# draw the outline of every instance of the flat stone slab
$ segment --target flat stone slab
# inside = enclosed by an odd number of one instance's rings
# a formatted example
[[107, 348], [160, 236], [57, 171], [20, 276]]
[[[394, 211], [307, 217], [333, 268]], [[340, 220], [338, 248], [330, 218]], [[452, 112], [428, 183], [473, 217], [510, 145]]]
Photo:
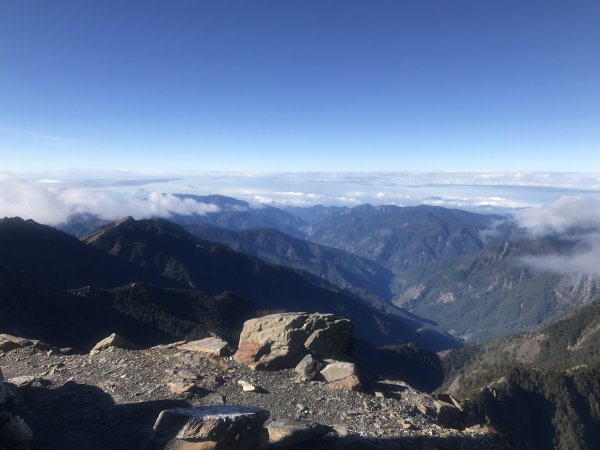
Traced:
[[186, 342], [178, 346], [184, 350], [197, 352], [212, 357], [222, 357], [226, 355], [228, 350], [228, 343], [225, 341], [217, 337], [210, 337], [204, 339]]
[[213, 406], [190, 408], [177, 408], [165, 410], [160, 413], [153, 428], [157, 437], [173, 437], [177, 439], [204, 441], [226, 441], [236, 436], [240, 438], [260, 432], [269, 416], [269, 411], [260, 408], [241, 406], [219, 405]]

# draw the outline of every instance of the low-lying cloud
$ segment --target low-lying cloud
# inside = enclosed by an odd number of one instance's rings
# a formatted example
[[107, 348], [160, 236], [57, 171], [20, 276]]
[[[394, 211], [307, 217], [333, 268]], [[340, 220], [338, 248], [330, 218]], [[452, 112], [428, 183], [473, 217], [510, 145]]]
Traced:
[[567, 237], [576, 244], [576, 249], [566, 254], [527, 255], [521, 258], [522, 263], [534, 271], [539, 272], [549, 272], [565, 276], [577, 276], [584, 275], [600, 278], [600, 223], [600, 202], [596, 199], [577, 196], [573, 197], [564, 196], [552, 203], [538, 208], [532, 208], [522, 211], [515, 215], [516, 222], [533, 237], [554, 236], [560, 236]]
[[580, 242], [581, 249], [573, 254], [566, 255], [562, 254], [530, 255], [522, 257], [522, 262], [528, 267], [536, 272], [548, 272], [566, 276], [571, 276], [588, 275], [596, 278], [600, 278], [600, 234], [592, 234], [581, 237]]
[[220, 211], [217, 205], [199, 202], [189, 198], [180, 198], [171, 194], [156, 192], [144, 193], [140, 195], [93, 189], [73, 188], [60, 188], [59, 183], [33, 183], [8, 174], [0, 173], [0, 217], [8, 217], [17, 216], [51, 225], [56, 225], [66, 222], [70, 216], [77, 214], [91, 214], [107, 220], [113, 220], [129, 215], [137, 219], [152, 217], [170, 217], [174, 215], [201, 215]]
[[525, 229], [535, 236], [540, 236], [564, 233], [576, 229], [600, 229], [600, 201], [589, 197], [571, 196], [563, 196], [551, 204], [535, 208], [530, 208], [517, 213], [515, 216], [518, 225]]

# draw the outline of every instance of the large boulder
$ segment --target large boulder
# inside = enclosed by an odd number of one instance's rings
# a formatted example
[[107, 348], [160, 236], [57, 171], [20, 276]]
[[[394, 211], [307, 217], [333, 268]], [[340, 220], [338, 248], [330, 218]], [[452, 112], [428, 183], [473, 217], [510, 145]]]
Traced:
[[263, 450], [267, 448], [268, 438], [267, 430], [264, 425], [269, 416], [269, 412], [263, 409], [251, 407], [225, 405], [191, 408], [177, 408], [162, 411], [158, 417], [154, 426], [155, 448], [167, 448], [171, 450], [204, 450], [213, 449], [236, 450]]
[[235, 359], [255, 369], [270, 370], [276, 370], [295, 367], [306, 354], [311, 354], [320, 359], [330, 358], [344, 360], [350, 357], [352, 350], [352, 342], [353, 326], [350, 321], [332, 314], [286, 313], [278, 313], [246, 321], [240, 336], [239, 347], [235, 355]]

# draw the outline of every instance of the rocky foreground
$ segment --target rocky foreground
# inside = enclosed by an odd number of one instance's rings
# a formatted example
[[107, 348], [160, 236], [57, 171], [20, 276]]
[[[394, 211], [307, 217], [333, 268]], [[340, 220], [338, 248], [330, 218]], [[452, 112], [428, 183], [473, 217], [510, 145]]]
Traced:
[[[278, 370], [257, 370], [248, 364], [250, 344], [239, 345], [245, 352], [235, 358], [225, 348], [215, 344], [218, 340], [187, 343], [181, 342], [144, 349], [119, 348], [133, 345], [114, 336], [87, 354], [73, 353], [71, 349], [51, 348], [39, 342], [27, 340], [13, 340], [11, 345], [0, 345], [0, 366], [4, 375], [4, 383], [14, 399], [10, 402], [0, 394], [0, 443], [0, 448], [25, 448], [51, 450], [110, 449], [173, 449], [242, 448], [239, 432], [235, 437], [237, 444], [216, 444], [220, 438], [233, 439], [230, 428], [213, 439], [215, 443], [198, 442], [199, 433], [188, 440], [164, 439], [160, 434], [162, 425], [155, 425], [161, 411], [179, 408], [213, 406], [217, 409], [204, 410], [223, 417], [240, 405], [259, 408], [257, 416], [264, 431], [264, 442], [252, 441], [246, 448], [276, 448], [302, 448], [499, 449], [506, 448], [496, 435], [484, 427], [465, 428], [460, 419], [460, 405], [447, 398], [443, 401], [413, 389], [399, 380], [361, 380], [360, 386], [327, 380], [328, 374], [312, 374], [289, 368], [281, 368], [282, 347], [271, 341], [268, 345], [280, 353], [267, 360], [277, 362]], [[29, 429], [34, 439], [24, 435], [10, 443], [6, 430], [1, 434], [6, 417], [25, 419], [21, 431]], [[325, 347], [315, 342], [314, 332], [311, 341], [315, 351]], [[257, 347], [258, 359], [265, 357], [265, 350]], [[323, 337], [323, 329], [316, 334]]]

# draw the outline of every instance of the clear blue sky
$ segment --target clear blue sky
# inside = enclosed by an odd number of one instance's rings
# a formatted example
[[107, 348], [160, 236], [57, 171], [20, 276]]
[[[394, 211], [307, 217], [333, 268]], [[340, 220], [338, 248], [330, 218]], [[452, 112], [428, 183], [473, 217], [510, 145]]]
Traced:
[[188, 0], [184, 1], [120, 0], [1, 0], [0, 5], [0, 171], [78, 168], [153, 170], [522, 170], [600, 170], [600, 1], [534, 0], [278, 0], [266, 1]]

